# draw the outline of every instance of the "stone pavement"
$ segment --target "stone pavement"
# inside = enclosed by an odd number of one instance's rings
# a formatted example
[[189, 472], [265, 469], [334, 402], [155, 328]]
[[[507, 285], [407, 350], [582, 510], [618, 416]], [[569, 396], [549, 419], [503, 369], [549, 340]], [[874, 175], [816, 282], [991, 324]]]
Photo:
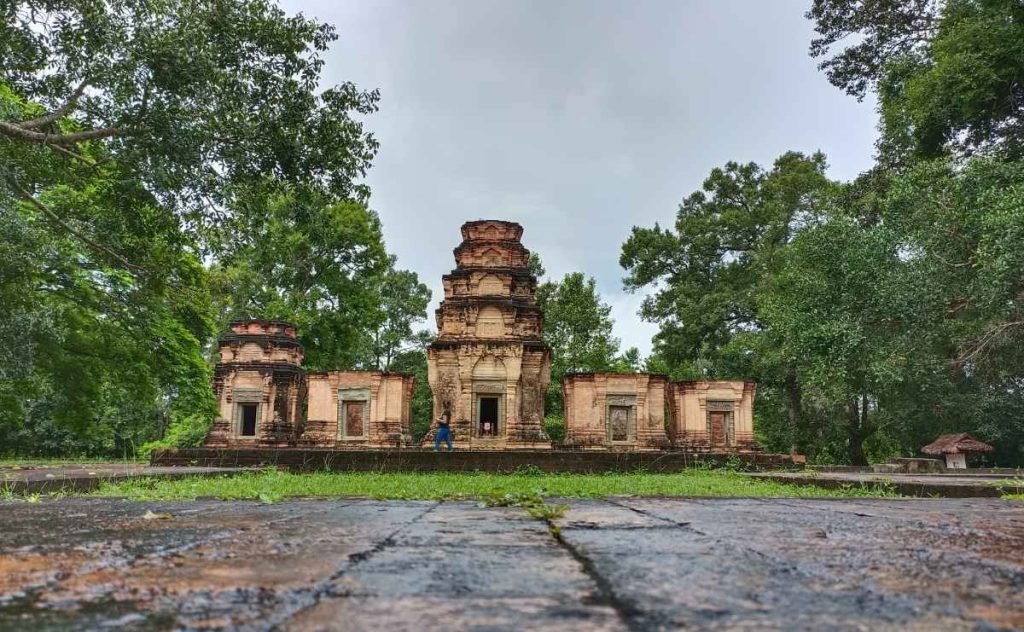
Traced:
[[646, 630], [688, 628], [703, 630], [765, 629], [808, 630], [988, 630], [1024, 628], [1024, 504], [994, 499], [629, 499], [566, 501], [570, 509], [551, 526], [516, 507], [483, 508], [472, 502], [386, 502], [367, 500], [298, 500], [263, 506], [252, 502], [134, 503], [113, 499], [72, 498], [37, 502], [0, 502], [0, 630], [83, 629], [410, 630]]
[[792, 484], [809, 485], [832, 489], [848, 486], [878, 487], [885, 486], [901, 495], [910, 496], [960, 498], [1000, 497], [1005, 494], [1024, 494], [1024, 483], [1018, 474], [984, 474], [971, 471], [921, 474], [858, 472], [844, 471], [817, 471], [810, 470], [799, 472], [750, 472], [748, 476]]
[[19, 494], [44, 493], [62, 491], [70, 493], [92, 491], [99, 487], [101, 481], [137, 477], [157, 476], [163, 478], [172, 478], [190, 476], [201, 476], [240, 472], [246, 468], [228, 467], [199, 467], [195, 466], [165, 467], [131, 463], [96, 463], [88, 464], [5, 466], [0, 464], [0, 489]]

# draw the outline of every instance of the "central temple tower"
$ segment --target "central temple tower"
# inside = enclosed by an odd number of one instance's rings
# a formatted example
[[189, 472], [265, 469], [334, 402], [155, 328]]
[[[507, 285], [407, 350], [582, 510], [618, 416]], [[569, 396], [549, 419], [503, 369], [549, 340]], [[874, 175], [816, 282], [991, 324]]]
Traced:
[[432, 428], [423, 445], [432, 443], [437, 419], [445, 409], [450, 410], [455, 446], [464, 449], [548, 449], [552, 446], [543, 431], [544, 396], [550, 380], [551, 352], [542, 339], [543, 315], [535, 299], [537, 280], [528, 269], [529, 251], [519, 242], [524, 229], [518, 223], [495, 220], [465, 222], [461, 229], [463, 241], [454, 251], [457, 268], [443, 277], [444, 299], [436, 313], [438, 337], [428, 350], [428, 380], [433, 393], [434, 411]]

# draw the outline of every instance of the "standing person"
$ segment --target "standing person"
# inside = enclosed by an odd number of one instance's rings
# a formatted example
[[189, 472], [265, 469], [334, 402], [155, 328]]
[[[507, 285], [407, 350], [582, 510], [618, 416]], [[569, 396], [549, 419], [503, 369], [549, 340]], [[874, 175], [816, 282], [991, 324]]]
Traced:
[[435, 452], [439, 451], [442, 440], [447, 444], [449, 452], [453, 451], [453, 446], [451, 436], [450, 422], [451, 418], [450, 408], [446, 407], [441, 415], [437, 420], [438, 424], [435, 440], [434, 449]]

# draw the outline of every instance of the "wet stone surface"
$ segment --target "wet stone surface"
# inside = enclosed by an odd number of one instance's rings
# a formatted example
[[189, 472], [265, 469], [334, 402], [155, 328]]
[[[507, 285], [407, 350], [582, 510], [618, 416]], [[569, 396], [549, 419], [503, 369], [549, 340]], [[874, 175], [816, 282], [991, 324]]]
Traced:
[[471, 502], [290, 501], [268, 506], [249, 502], [137, 503], [107, 499], [64, 499], [37, 503], [0, 502], [0, 630], [74, 629], [488, 630], [511, 629], [590, 630], [704, 629], [987, 630], [1024, 628], [1024, 504], [992, 499], [806, 500], [784, 499], [618, 499], [607, 501], [565, 501], [570, 507], [553, 530], [516, 507], [483, 508]]

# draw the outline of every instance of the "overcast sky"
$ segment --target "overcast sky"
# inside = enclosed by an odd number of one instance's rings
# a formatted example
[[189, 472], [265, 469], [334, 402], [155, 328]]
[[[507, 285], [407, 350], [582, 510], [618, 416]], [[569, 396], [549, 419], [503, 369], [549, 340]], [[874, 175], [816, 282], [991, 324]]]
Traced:
[[372, 206], [382, 218], [388, 249], [398, 256], [400, 266], [415, 271], [434, 293], [428, 325], [442, 293], [440, 277], [454, 266], [452, 250], [460, 241], [459, 226], [466, 220], [500, 218], [524, 224], [524, 244], [541, 257], [551, 277], [577, 270], [595, 278], [605, 301], [612, 305], [617, 337], [647, 354], [656, 328], [635, 315], [643, 296], [624, 293], [618, 253], [632, 226], [672, 225], [680, 199], [698, 188], [710, 170], [730, 160], [768, 164], [785, 150], [825, 151], [833, 178], [851, 178], [870, 166], [875, 130], [874, 103], [859, 103], [830, 85], [807, 53], [813, 26], [802, 16], [810, 0], [595, 1], [437, 0], [284, 0], [284, 7], [336, 25], [340, 36], [326, 56], [325, 82], [353, 81], [362, 88], [381, 90], [381, 110], [366, 121], [382, 145], [367, 180], [372, 189]]

